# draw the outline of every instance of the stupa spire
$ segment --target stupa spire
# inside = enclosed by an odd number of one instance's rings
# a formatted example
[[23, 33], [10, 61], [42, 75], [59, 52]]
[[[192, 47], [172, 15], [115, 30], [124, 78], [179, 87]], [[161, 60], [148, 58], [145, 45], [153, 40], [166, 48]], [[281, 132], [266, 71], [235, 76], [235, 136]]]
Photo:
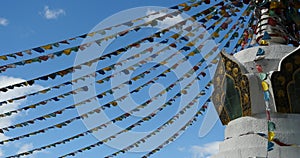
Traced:
[[300, 21], [299, 12], [300, 2], [293, 0], [257, 0], [253, 3], [255, 7], [255, 16], [257, 23], [255, 31], [256, 37], [256, 41], [261, 45], [284, 44], [293, 44], [294, 46], [298, 46], [299, 40], [299, 29]]

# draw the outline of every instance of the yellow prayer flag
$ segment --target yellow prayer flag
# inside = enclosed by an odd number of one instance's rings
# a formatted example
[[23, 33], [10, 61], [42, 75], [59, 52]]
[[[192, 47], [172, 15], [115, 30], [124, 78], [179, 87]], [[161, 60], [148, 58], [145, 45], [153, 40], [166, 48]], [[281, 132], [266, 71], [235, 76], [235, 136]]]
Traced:
[[137, 77], [132, 78], [132, 80], [136, 81], [141, 78], [139, 77], [141, 76], [135, 76]]
[[71, 49], [66, 49], [64, 50], [63, 51], [63, 52], [65, 55], [69, 55], [71, 53]]
[[163, 94], [164, 94], [168, 91], [166, 90], [164, 90], [160, 93]]
[[88, 62], [84, 64], [88, 66], [90, 67], [93, 63], [92, 61], [91, 61]]
[[268, 91], [269, 90], [269, 86], [267, 82], [266, 81], [262, 81], [262, 85], [263, 91]]
[[30, 108], [36, 108], [36, 105], [32, 105], [30, 106], [28, 107]]
[[20, 124], [16, 124], [18, 125], [15, 125], [15, 127], [24, 127]]
[[115, 101], [114, 101], [110, 103], [112, 104], [110, 105], [116, 106], [119, 104]]
[[8, 60], [7, 56], [0, 56], [0, 59], [4, 60]]
[[54, 126], [58, 127], [56, 128], [62, 128], [62, 124], [58, 124]]
[[194, 56], [195, 54], [194, 50], [193, 52], [189, 53], [188, 56]]
[[216, 38], [216, 37], [220, 37], [219, 36], [218, 32], [215, 32], [211, 35]]
[[195, 34], [191, 32], [190, 31], [187, 35], [186, 33], [186, 36], [191, 37], [195, 36]]
[[244, 41], [241, 39], [239, 41], [238, 39], [238, 44], [240, 44]]
[[135, 53], [134, 58], [136, 58], [140, 57], [140, 54], [136, 54]]
[[198, 7], [200, 5], [197, 3], [195, 3], [190, 6], [192, 7]]
[[104, 81], [102, 80], [99, 80], [95, 82], [99, 83], [104, 83]]
[[189, 44], [188, 42], [186, 46], [191, 46], [189, 47], [194, 46], [194, 43], [193, 42], [189, 42]]
[[135, 68], [131, 66], [131, 67], [126, 68], [129, 70], [132, 70], [133, 72], [134, 69]]
[[187, 94], [187, 91], [183, 89], [181, 92], [183, 94]]
[[167, 61], [164, 61], [160, 62], [161, 65], [163, 65], [167, 64]]
[[214, 24], [213, 25], [215, 26], [221, 23], [221, 21], [218, 21]]
[[44, 116], [44, 118], [51, 118], [53, 116], [49, 115], [45, 115], [47, 116]]
[[179, 34], [175, 34], [170, 37], [176, 39], [179, 37]]
[[49, 90], [50, 89], [46, 89], [39, 92], [43, 94], [44, 94], [48, 92]]
[[227, 39], [229, 36], [229, 34], [226, 34], [224, 37], [224, 39]]
[[218, 59], [215, 59], [210, 62], [213, 64], [214, 64], [218, 63]]
[[181, 10], [188, 11], [191, 9], [191, 6], [188, 6], [184, 8]]
[[269, 132], [268, 133], [268, 141], [270, 141], [274, 140], [275, 136], [275, 133], [271, 131]]
[[109, 139], [104, 139], [103, 142], [107, 142], [108, 140]]
[[268, 45], [268, 42], [265, 40], [261, 40], [260, 43], [262, 45]]
[[178, 6], [186, 7], [189, 6], [185, 3], [181, 3], [183, 4], [179, 4]]
[[46, 50], [48, 50], [52, 49], [52, 45], [50, 44], [48, 45], [42, 46], [40, 46]]
[[87, 36], [93, 37], [96, 33], [97, 32], [91, 32], [93, 33], [88, 33]]
[[110, 71], [112, 69], [110, 67], [106, 67], [102, 69], [105, 71]]
[[207, 18], [208, 20], [212, 18], [214, 16], [211, 14], [207, 16]]

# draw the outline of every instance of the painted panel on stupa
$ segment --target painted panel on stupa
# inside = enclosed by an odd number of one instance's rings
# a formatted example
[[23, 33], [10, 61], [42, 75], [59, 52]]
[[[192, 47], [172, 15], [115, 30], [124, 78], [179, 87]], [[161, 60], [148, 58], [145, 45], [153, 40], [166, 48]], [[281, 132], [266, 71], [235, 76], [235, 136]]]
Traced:
[[272, 74], [271, 79], [272, 85], [275, 101], [277, 112], [286, 113], [300, 113], [300, 108], [299, 104], [300, 100], [300, 51], [299, 49], [294, 52], [293, 52], [288, 56], [283, 59], [282, 60], [280, 64], [280, 71], [277, 71]]
[[221, 59], [217, 67], [216, 73], [214, 79], [214, 91], [212, 97], [213, 102], [216, 109], [223, 124], [228, 124], [228, 122], [237, 118], [244, 116], [250, 116], [251, 114], [250, 89], [249, 91], [249, 81], [247, 77], [243, 72], [239, 64], [225, 55], [225, 54], [221, 53]]

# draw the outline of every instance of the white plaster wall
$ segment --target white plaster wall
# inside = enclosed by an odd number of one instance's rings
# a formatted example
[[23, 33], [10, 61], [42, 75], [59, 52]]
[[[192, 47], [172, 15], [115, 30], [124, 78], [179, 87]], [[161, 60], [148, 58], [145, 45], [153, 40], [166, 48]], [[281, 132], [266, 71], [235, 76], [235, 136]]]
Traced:
[[[251, 107], [251, 111], [252, 115], [261, 113], [265, 111], [265, 103], [264, 96], [261, 84], [261, 80], [257, 77], [257, 75], [253, 73], [248, 73], [250, 74], [246, 74], [249, 79], [250, 89], [250, 97], [251, 105], [259, 105], [257, 106], [253, 106]], [[274, 109], [271, 110], [274, 111]]]
[[259, 48], [261, 48], [265, 50], [265, 58], [262, 60], [257, 61], [258, 64], [262, 65], [264, 71], [268, 72], [277, 70], [278, 68], [279, 63], [282, 58], [297, 48], [294, 47], [285, 45], [272, 45], [270, 46], [259, 46], [250, 48], [243, 50], [238, 53], [234, 54], [234, 57], [244, 66], [245, 66], [248, 72], [256, 72], [255, 65], [254, 61], [256, 57], [256, 54]]
[[[211, 158], [238, 158], [261, 157], [266, 157], [267, 143], [267, 139], [264, 138], [255, 134], [246, 134], [247, 133], [255, 133], [259, 132], [267, 134], [267, 125], [266, 116], [264, 112], [253, 117], [245, 117], [239, 118], [230, 122], [227, 126], [225, 130], [225, 138], [231, 138], [223, 141], [219, 146], [219, 153]], [[300, 144], [300, 114], [285, 114], [271, 113], [271, 119], [276, 125], [275, 136], [282, 142], [288, 144]], [[300, 158], [300, 147], [295, 147], [287, 146], [285, 147], [276, 145], [275, 143], [274, 150], [270, 151], [268, 158]], [[246, 135], [241, 136], [242, 134]]]

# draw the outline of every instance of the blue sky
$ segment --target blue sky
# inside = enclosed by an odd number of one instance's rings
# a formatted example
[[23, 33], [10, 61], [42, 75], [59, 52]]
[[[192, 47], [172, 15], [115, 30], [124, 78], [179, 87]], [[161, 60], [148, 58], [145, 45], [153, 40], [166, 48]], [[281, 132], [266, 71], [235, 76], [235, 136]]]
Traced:
[[[91, 31], [99, 26], [106, 26], [110, 23], [115, 23], [155, 11], [159, 7], [169, 7], [184, 2], [184, 0], [171, 0], [161, 1], [147, 0], [113, 1], [105, 0], [101, 1], [93, 0], [88, 1], [78, 0], [67, 0], [59, 2], [53, 1], [18, 1], [13, 0], [4, 2], [0, 7], [0, 55], [11, 53], [74, 37]], [[195, 158], [205, 158], [217, 151], [218, 141], [222, 141], [224, 134], [224, 129], [219, 120], [215, 123], [217, 115], [211, 103], [207, 113], [209, 117], [205, 115], [200, 117], [195, 123], [186, 130], [186, 132], [175, 141], [153, 156], [157, 158], [166, 157]], [[11, 155], [21, 151], [29, 150], [73, 135], [79, 132], [85, 131], [87, 127], [91, 127], [99, 121], [97, 120], [89, 125], [79, 121], [63, 129], [54, 129], [49, 131], [49, 133], [31, 137], [16, 141], [0, 147], [0, 153], [1, 157]], [[78, 60], [74, 54], [69, 56], [62, 56], [61, 58], [39, 64], [33, 64], [8, 70], [0, 75], [0, 85], [9, 85], [13, 83], [34, 78], [61, 69], [66, 68], [74, 63]], [[60, 109], [59, 105], [68, 105], [75, 102], [71, 96], [59, 102], [53, 102], [46, 106], [27, 112], [23, 112], [19, 115], [2, 120], [1, 126], [5, 126], [33, 118], [47, 112]], [[56, 157], [67, 153], [98, 141], [94, 136], [88, 136], [70, 143], [34, 154], [34, 157]], [[0, 94], [1, 98], [11, 98], [17, 95], [22, 95], [72, 79], [71, 75], [46, 82], [39, 81], [31, 87], [17, 88], [12, 92], [5, 94]], [[11, 137], [50, 125], [72, 117], [79, 114], [75, 111], [69, 111], [64, 115], [44, 122], [38, 123], [29, 128], [19, 129], [13, 130], [5, 136], [1, 135], [0, 139]], [[174, 81], [180, 77], [174, 72], [168, 79], [160, 80], [158, 84], [148, 88], [139, 95], [132, 95], [133, 100], [137, 103], [142, 103], [143, 99], [153, 97], [153, 93], [167, 86], [167, 84]], [[180, 106], [176, 104], [175, 109], [167, 108], [152, 121], [136, 129], [136, 132], [142, 132], [154, 130], [161, 122], [165, 121], [177, 112]], [[32, 97], [22, 101], [14, 103], [7, 108], [0, 108], [1, 112], [13, 109], [37, 102], [43, 99], [71, 90], [70, 86], [44, 95]], [[118, 150], [106, 145], [107, 146], [97, 147], [89, 151], [76, 155], [76, 157], [102, 157]], [[140, 34], [132, 34], [127, 38], [121, 39], [108, 45], [107, 51], [141, 36]], [[134, 13], [130, 12], [121, 17], [118, 13], [128, 9], [136, 8], [137, 7], [146, 7], [146, 10]], [[122, 113], [125, 109], [117, 109], [106, 113], [108, 117], [112, 117]], [[125, 123], [118, 124], [119, 127], [126, 127], [141, 117], [136, 116]], [[146, 152], [138, 153], [133, 152], [126, 155], [126, 157], [141, 157]], [[208, 127], [201, 129], [208, 133], [200, 138], [199, 134], [200, 128], [204, 123]], [[149, 35], [158, 29], [146, 29], [142, 32], [144, 36]], [[201, 56], [197, 56], [189, 60], [190, 64], [196, 64]], [[177, 90], [183, 87], [175, 87], [174, 91], [162, 97], [168, 98]], [[153, 62], [144, 66], [139, 70], [141, 71], [153, 66]], [[15, 60], [9, 60], [4, 62], [1, 60], [0, 65], [13, 62]], [[120, 20], [110, 20], [115, 13]], [[96, 90], [108, 88], [104, 86], [96, 86]], [[205, 84], [199, 83], [197, 88], [203, 88]], [[74, 44], [79, 44], [84, 41], [78, 39]], [[79, 95], [79, 100], [85, 97], [85, 95]], [[210, 74], [202, 82], [208, 81]], [[159, 137], [152, 142], [160, 142]], [[176, 130], [169, 127], [170, 133]], [[208, 117], [204, 122], [203, 117]], [[86, 106], [81, 110], [87, 110]], [[119, 157], [125, 157], [122, 153]], [[124, 138], [122, 143], [127, 140]], [[184, 69], [178, 72], [184, 72]], [[105, 132], [109, 134], [110, 130]], [[109, 62], [113, 62], [112, 58]], [[142, 48], [146, 47], [144, 44]]]

